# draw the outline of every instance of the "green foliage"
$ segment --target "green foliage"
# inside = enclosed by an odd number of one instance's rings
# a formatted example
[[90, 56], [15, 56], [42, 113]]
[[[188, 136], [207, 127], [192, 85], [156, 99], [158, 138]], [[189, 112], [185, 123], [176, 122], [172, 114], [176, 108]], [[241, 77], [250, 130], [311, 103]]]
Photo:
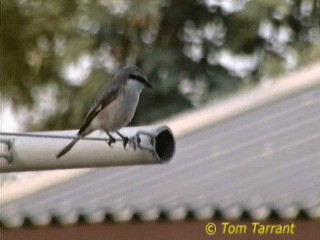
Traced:
[[[110, 80], [120, 66], [130, 62], [135, 63], [141, 67], [155, 87], [153, 91], [144, 91], [135, 119], [134, 123], [146, 123], [204, 103], [215, 94], [227, 93], [245, 85], [255, 83], [319, 58], [320, 54], [319, 19], [319, 8], [317, 0], [284, 1], [240, 0], [211, 1], [207, 0], [164, 0], [134, 0], [67, 1], [35, 0], [2, 0], [2, 30], [2, 60], [1, 95], [13, 102], [17, 109], [26, 109], [32, 113], [28, 121], [29, 129], [62, 129], [79, 127], [95, 95], [103, 84]], [[50, 87], [49, 94], [36, 94]], [[69, 72], [78, 74], [72, 81]]]

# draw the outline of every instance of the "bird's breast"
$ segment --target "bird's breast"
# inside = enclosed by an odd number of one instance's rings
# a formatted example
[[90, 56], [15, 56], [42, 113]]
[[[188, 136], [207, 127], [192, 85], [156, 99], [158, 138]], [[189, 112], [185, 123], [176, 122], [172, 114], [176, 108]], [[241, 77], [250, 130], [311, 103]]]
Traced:
[[108, 131], [114, 131], [119, 129], [125, 126], [130, 123], [135, 113], [138, 103], [141, 90], [137, 92], [137, 89], [127, 88], [129, 87], [124, 87], [118, 95], [116, 99], [103, 109], [99, 113], [95, 119], [92, 123], [97, 127], [95, 128], [100, 128], [104, 129]]

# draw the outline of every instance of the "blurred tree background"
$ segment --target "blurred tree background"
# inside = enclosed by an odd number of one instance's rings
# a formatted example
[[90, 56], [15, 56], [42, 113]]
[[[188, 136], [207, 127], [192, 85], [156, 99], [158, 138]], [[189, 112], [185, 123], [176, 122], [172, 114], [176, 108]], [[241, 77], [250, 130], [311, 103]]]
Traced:
[[79, 128], [96, 94], [103, 84], [111, 79], [120, 66], [129, 63], [135, 63], [142, 68], [154, 86], [152, 91], [144, 90], [133, 124], [141, 124], [166, 117], [188, 108], [200, 106], [215, 97], [266, 81], [274, 76], [320, 58], [319, 9], [318, 0], [251, 0], [152, 0], [101, 0], [97, 1], [83, 0], [54, 1], [48, 0], [1, 0], [1, 100], [10, 102], [18, 113], [19, 119], [31, 130]]

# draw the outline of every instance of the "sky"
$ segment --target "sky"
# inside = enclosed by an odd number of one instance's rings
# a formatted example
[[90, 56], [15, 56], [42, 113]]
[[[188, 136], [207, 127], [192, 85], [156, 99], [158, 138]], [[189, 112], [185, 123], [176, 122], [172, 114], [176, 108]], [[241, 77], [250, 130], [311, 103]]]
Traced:
[[17, 119], [14, 115], [14, 113], [11, 106], [8, 102], [5, 102], [1, 104], [0, 113], [0, 119], [1, 127], [0, 131], [3, 132], [16, 132], [20, 130], [21, 128], [18, 123]]
[[[88, 56], [85, 55], [80, 58], [79, 61], [71, 64], [64, 69], [63, 70], [63, 74], [66, 79], [69, 83], [73, 85], [80, 86], [87, 78], [91, 70], [92, 64], [92, 59]], [[10, 102], [5, 100], [0, 97], [1, 106], [0, 107], [0, 126], [1, 124], [0, 132], [22, 132], [25, 126], [21, 126], [22, 123], [18, 121], [17, 113], [15, 113]], [[39, 89], [37, 99], [40, 104], [34, 109], [34, 113], [39, 116], [38, 117], [41, 121], [41, 116], [45, 111], [47, 116], [49, 112], [52, 113], [56, 110], [54, 105], [55, 91], [56, 89], [52, 88], [52, 86], [48, 86], [49, 89]], [[19, 113], [22, 114], [22, 112]]]

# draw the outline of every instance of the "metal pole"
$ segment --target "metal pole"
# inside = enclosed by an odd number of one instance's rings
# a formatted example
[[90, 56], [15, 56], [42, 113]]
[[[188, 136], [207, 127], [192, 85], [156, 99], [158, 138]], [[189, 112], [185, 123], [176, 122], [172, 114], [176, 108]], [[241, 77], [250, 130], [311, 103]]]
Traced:
[[0, 172], [12, 172], [60, 169], [104, 167], [130, 165], [155, 164], [163, 163], [169, 161], [173, 157], [175, 150], [175, 142], [174, 137], [170, 129], [165, 126], [147, 126], [143, 127], [130, 127], [119, 130], [121, 134], [131, 139], [125, 150], [122, 142], [118, 140], [110, 147], [107, 143], [107, 134], [97, 131], [82, 139], [65, 155], [57, 160], [56, 154], [76, 136], [77, 131], [61, 131], [43, 132], [20, 134], [0, 133], [1, 140], [0, 144], [5, 144], [7, 148], [0, 156], [1, 163]]

